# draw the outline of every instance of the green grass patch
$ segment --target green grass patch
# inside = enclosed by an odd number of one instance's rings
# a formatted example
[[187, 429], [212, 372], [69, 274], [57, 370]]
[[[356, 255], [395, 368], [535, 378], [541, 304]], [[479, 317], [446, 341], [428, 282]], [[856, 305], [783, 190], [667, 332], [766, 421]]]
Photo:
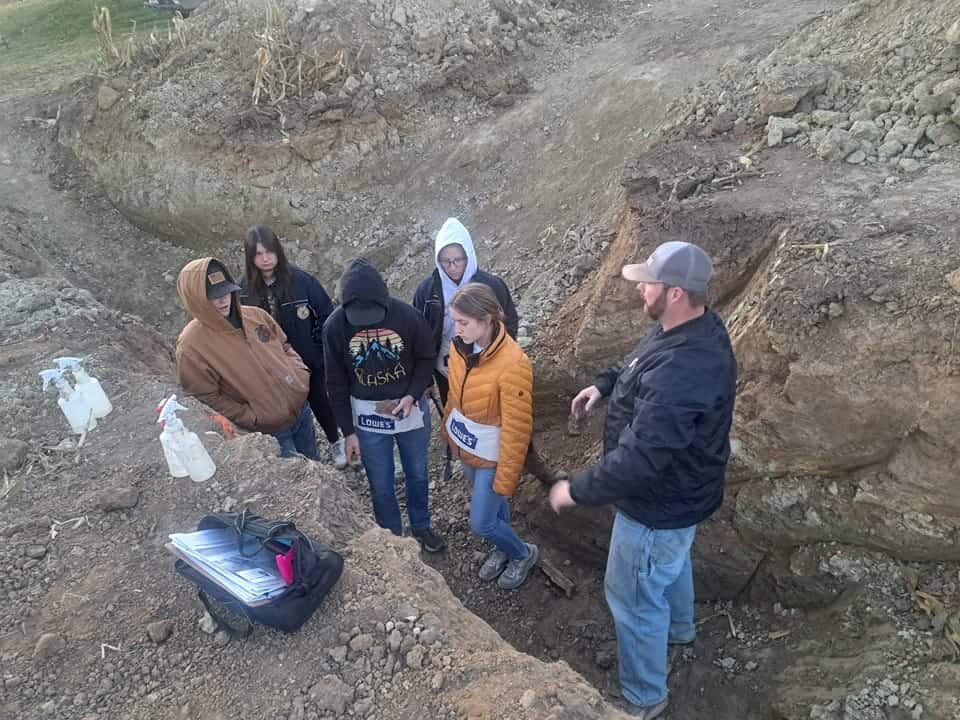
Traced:
[[132, 30], [145, 37], [154, 28], [165, 31], [173, 13], [143, 7], [141, 0], [13, 0], [0, 4], [0, 32], [9, 45], [6, 49], [0, 43], [0, 80], [15, 84], [34, 83], [43, 84], [53, 75], [60, 75], [72, 67], [96, 62], [98, 51], [97, 37], [92, 26], [95, 7], [108, 7], [111, 14], [114, 42], [119, 45]]

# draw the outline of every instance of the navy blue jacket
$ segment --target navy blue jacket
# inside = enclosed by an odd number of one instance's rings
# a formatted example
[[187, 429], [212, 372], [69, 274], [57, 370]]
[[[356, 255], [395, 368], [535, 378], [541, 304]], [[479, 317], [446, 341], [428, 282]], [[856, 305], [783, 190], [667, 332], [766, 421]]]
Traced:
[[[422, 281], [416, 289], [412, 305], [423, 314], [431, 328], [435, 346], [435, 352], [439, 351], [442, 343], [443, 325], [445, 308], [442, 285], [438, 268], [433, 273]], [[504, 323], [506, 331], [512, 338], [516, 339], [519, 323], [518, 314], [511, 295], [505, 283], [500, 277], [478, 269], [471, 281], [487, 285], [493, 290], [504, 312]]]
[[627, 357], [623, 367], [608, 369], [594, 383], [609, 400], [604, 436], [604, 455], [598, 464], [578, 474], [571, 483], [571, 495], [578, 504], [599, 505], [611, 503], [634, 520], [654, 529], [673, 529], [693, 526], [708, 518], [721, 506], [724, 493], [725, 471], [730, 452], [729, 438], [736, 390], [736, 363], [729, 337], [721, 319], [709, 309], [700, 317], [665, 332], [658, 323]]
[[[275, 319], [286, 335], [291, 345], [311, 371], [322, 369], [324, 365], [324, 358], [322, 342], [322, 330], [324, 322], [333, 311], [333, 305], [330, 298], [316, 277], [291, 263], [290, 267], [291, 279], [289, 293], [284, 297], [278, 297], [278, 315]], [[248, 305], [255, 305], [270, 314], [269, 302], [263, 297], [258, 303], [249, 294], [249, 287], [246, 275], [241, 280], [241, 303]]]

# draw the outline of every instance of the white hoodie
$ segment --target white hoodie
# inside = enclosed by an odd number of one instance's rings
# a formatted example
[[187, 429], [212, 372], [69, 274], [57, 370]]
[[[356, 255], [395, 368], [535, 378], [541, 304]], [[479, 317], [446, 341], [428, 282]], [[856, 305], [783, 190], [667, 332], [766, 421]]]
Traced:
[[[463, 286], [472, 281], [478, 269], [478, 264], [473, 241], [466, 227], [457, 218], [447, 218], [435, 238], [435, 262], [441, 279], [444, 303], [444, 314], [442, 340], [437, 360], [437, 369], [446, 377], [450, 348], [454, 333], [454, 323], [449, 313], [449, 305], [456, 292]], [[466, 269], [459, 283], [453, 281], [439, 262], [439, 253], [450, 244], [457, 244], [462, 247], [467, 257]]]

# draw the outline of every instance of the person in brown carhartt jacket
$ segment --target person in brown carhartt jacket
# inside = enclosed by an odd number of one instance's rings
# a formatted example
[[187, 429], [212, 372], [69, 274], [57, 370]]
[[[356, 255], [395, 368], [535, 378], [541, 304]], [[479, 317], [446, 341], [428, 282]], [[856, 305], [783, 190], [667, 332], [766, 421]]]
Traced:
[[244, 429], [274, 434], [280, 444], [281, 456], [291, 456], [298, 452], [312, 459], [318, 459], [312, 416], [306, 403], [309, 386], [309, 372], [302, 360], [290, 346], [284, 333], [270, 315], [259, 308], [240, 305], [238, 288], [224, 265], [214, 258], [203, 258], [189, 262], [180, 272], [177, 287], [183, 304], [193, 317], [178, 338], [176, 357], [178, 382], [184, 390]]

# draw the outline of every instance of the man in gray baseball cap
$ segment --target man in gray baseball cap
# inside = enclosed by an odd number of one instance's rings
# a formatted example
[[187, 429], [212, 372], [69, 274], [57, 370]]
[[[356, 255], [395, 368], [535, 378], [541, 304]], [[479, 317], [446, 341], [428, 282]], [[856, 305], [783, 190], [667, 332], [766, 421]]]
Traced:
[[628, 714], [650, 720], [666, 710], [668, 646], [695, 642], [694, 599], [690, 551], [698, 524], [710, 517], [722, 504], [736, 386], [736, 363], [728, 334], [721, 319], [706, 304], [713, 263], [702, 249], [687, 242], [666, 242], [643, 263], [624, 266], [622, 277], [638, 284], [646, 315], [657, 322], [620, 366], [606, 370], [572, 400], [571, 411], [576, 418], [589, 413], [603, 397], [609, 398], [603, 441], [603, 456], [598, 463], [553, 486], [549, 500], [555, 511], [576, 505], [615, 505], [617, 512], [610, 541], [604, 589], [617, 632], [620, 680]]
[[[705, 251], [693, 244], [679, 241], [672, 241], [659, 245], [645, 263], [629, 264], [622, 268], [622, 276], [626, 279], [644, 286], [641, 290], [643, 294], [645, 312], [651, 319], [665, 321], [665, 329], [676, 324], [692, 318], [703, 313], [713, 269], [712, 261]], [[672, 300], [683, 299], [687, 301], [675, 308]], [[664, 312], [680, 317], [663, 318]], [[670, 290], [675, 288], [684, 292], [670, 294]], [[680, 313], [668, 312], [674, 308]]]

